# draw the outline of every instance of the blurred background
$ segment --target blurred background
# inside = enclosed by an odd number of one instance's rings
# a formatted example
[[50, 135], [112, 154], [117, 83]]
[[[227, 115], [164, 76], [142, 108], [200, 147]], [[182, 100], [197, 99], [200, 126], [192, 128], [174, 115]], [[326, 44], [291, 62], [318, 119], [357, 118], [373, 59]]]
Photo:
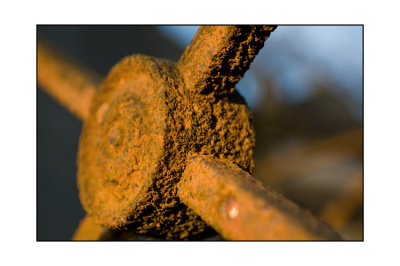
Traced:
[[[279, 26], [271, 35], [243, 78], [237, 85], [237, 89], [242, 95], [255, 115], [256, 127], [256, 164], [254, 176], [295, 202], [338, 230], [346, 239], [357, 240], [363, 239], [363, 81], [363, 26]], [[76, 180], [76, 156], [82, 123], [39, 88], [37, 92], [37, 240], [69, 240], [85, 214], [79, 202]], [[103, 76], [124, 56], [137, 53], [177, 61], [197, 31], [198, 26], [42, 26], [37, 27], [38, 35], [45, 38]]]

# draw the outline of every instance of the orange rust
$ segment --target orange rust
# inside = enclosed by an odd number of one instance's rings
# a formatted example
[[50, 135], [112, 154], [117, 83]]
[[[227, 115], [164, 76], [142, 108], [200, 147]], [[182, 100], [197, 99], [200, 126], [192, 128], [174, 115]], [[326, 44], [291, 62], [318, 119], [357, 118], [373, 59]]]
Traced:
[[363, 193], [362, 189], [363, 185], [362, 174], [363, 176], [362, 167], [356, 171], [356, 172], [345, 185], [342, 191], [326, 205], [319, 215], [323, 221], [335, 228], [339, 230], [343, 229], [344, 227], [350, 220], [355, 211], [362, 206], [363, 200]]
[[[241, 77], [269, 34], [263, 27], [225, 27], [241, 38], [227, 38], [222, 27], [201, 27], [200, 35], [194, 42], [200, 39], [211, 44], [204, 44], [213, 51], [217, 39], [224, 40], [223, 44], [232, 47], [240, 45], [240, 52], [232, 53], [219, 57], [212, 53], [204, 55], [204, 50], [199, 50], [198, 65], [206, 61], [211, 72], [202, 70], [195, 75], [204, 78], [228, 63], [245, 61], [244, 65], [232, 63], [233, 68], [224, 69], [223, 75], [227, 78], [206, 79], [194, 86], [205, 85], [221, 89], [225, 94], [212, 95], [201, 90], [193, 90], [193, 81], [186, 79], [191, 68], [184, 68], [186, 58], [179, 61], [179, 68], [172, 62], [139, 55], [127, 57], [113, 67], [93, 101], [89, 117], [84, 124], [80, 142], [78, 165], [78, 182], [82, 205], [95, 222], [109, 228], [118, 229], [127, 228], [141, 234], [148, 234], [167, 239], [191, 239], [206, 235], [213, 232], [196, 214], [181, 203], [177, 195], [176, 185], [185, 169], [187, 155], [191, 153], [210, 154], [217, 158], [224, 158], [250, 173], [254, 167], [253, 152], [255, 142], [252, 116], [244, 101], [233, 89], [235, 84]], [[257, 39], [257, 45], [242, 41], [252, 39]], [[212, 40], [206, 32], [214, 32], [219, 29]], [[205, 33], [208, 37], [202, 38]]]
[[339, 234], [334, 231], [307, 212], [302, 210], [295, 204], [269, 188], [226, 160], [218, 160], [208, 156], [193, 155], [189, 158], [189, 162], [178, 186], [178, 194], [181, 200], [189, 206], [226, 239], [237, 240], [341, 240]]
[[96, 222], [116, 228], [120, 224], [126, 224], [125, 220], [131, 215], [137, 204], [145, 200], [147, 191], [152, 183], [152, 179], [162, 155], [164, 143], [165, 120], [167, 119], [167, 109], [165, 103], [165, 88], [169, 84], [163, 80], [159, 74], [156, 61], [140, 55], [126, 58], [112, 69], [95, 98], [88, 121], [84, 125], [80, 141], [78, 177], [81, 201], [88, 213], [94, 217]]
[[181, 73], [187, 89], [195, 92], [208, 94], [212, 93], [219, 94], [224, 94], [233, 91], [235, 85], [242, 77], [245, 71], [249, 68], [250, 64], [264, 44], [265, 40], [269, 37], [270, 33], [275, 30], [276, 26], [206, 26], [200, 28], [191, 43], [186, 49], [180, 59], [177, 66]]
[[96, 73], [83, 66], [75, 60], [52, 47], [50, 44], [45, 41], [39, 39], [37, 43], [37, 73], [38, 85], [53, 97], [61, 104], [80, 119], [83, 120], [88, 116], [90, 106], [92, 99], [96, 92], [96, 89], [100, 83], [101, 77]]
[[[93, 74], [38, 42], [38, 83], [81, 119], [86, 119], [80, 143], [78, 179], [82, 203], [89, 214], [81, 223], [74, 237], [78, 240], [118, 240], [131, 238], [133, 233], [143, 233], [169, 239], [191, 239], [203, 236], [212, 231], [197, 214], [228, 239], [340, 239], [339, 235], [283, 197], [266, 187], [246, 173], [253, 170], [254, 132], [251, 115], [243, 100], [234, 90], [234, 86], [244, 73], [270, 33], [274, 30], [274, 26], [227, 26], [223, 27], [202, 27], [177, 64], [171, 62], [138, 55], [125, 58], [113, 68], [92, 103], [99, 77]], [[207, 156], [193, 157], [187, 168], [187, 155], [197, 153]]]

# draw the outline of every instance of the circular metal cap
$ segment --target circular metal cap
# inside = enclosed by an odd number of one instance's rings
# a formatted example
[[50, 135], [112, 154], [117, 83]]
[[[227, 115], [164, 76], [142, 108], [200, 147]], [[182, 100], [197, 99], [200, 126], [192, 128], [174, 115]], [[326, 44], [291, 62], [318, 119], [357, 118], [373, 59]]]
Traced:
[[153, 178], [164, 150], [164, 134], [166, 127], [167, 110], [165, 102], [165, 92], [169, 85], [167, 80], [163, 79], [160, 74], [158, 61], [145, 56], [135, 55], [124, 59], [112, 69], [95, 98], [91, 108], [90, 115], [84, 125], [80, 142], [78, 165], [78, 183], [81, 201], [86, 211], [93, 216], [98, 223], [113, 227], [118, 227], [123, 224], [139, 203], [143, 201], [149, 187], [153, 182]]
[[[251, 114], [243, 99], [236, 93], [214, 96], [201, 93], [188, 89], [183, 81], [182, 75], [172, 62], [139, 55], [134, 55], [124, 59], [111, 70], [94, 99], [89, 117], [84, 124], [80, 142], [78, 164], [78, 183], [82, 205], [95, 222], [108, 228], [117, 229], [129, 227], [139, 234], [148, 234], [167, 239], [194, 239], [210, 229], [200, 217], [181, 202], [177, 194], [177, 185], [186, 167], [188, 155], [193, 153], [206, 154], [219, 158], [227, 159], [247, 171], [251, 171], [254, 165], [253, 152], [255, 140]], [[234, 91], [231, 87], [226, 91]]]

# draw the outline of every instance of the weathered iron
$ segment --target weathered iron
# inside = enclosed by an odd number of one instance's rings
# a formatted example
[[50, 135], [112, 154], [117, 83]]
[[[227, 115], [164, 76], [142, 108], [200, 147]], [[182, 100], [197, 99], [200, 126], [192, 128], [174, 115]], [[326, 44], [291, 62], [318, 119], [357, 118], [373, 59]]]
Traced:
[[308, 212], [302, 210], [295, 204], [251, 176], [245, 171], [227, 161], [205, 156], [195, 155], [189, 158], [189, 162], [178, 186], [178, 194], [181, 200], [195, 211], [203, 219], [226, 239], [241, 240], [336, 240], [341, 239], [338, 233], [322, 223]]
[[[88, 213], [98, 223], [109, 228], [118, 229], [128, 226], [135, 227], [139, 234], [151, 234], [169, 239], [184, 239], [197, 237], [208, 231], [208, 227], [198, 216], [180, 202], [176, 194], [176, 185], [185, 168], [187, 153], [211, 154], [218, 158], [225, 158], [248, 171], [252, 171], [254, 164], [253, 160], [254, 136], [251, 114], [242, 98], [233, 92], [235, 83], [240, 79], [274, 27], [262, 26], [251, 26], [231, 27], [204, 27], [199, 33], [183, 55], [177, 66], [172, 62], [139, 55], [127, 57], [113, 67], [93, 100], [89, 116], [84, 124], [81, 137], [78, 161], [78, 182], [82, 205]], [[192, 61], [201, 58], [201, 64], [196, 66]], [[223, 66], [229, 63], [230, 69]]]
[[[253, 226], [258, 217], [263, 216], [254, 230], [276, 230], [268, 222], [281, 223], [277, 234], [262, 234], [258, 237], [249, 233], [245, 223], [241, 222], [233, 227], [214, 219], [203, 213], [213, 213], [202, 208], [219, 208], [220, 202], [214, 201], [209, 206], [188, 200], [189, 195], [197, 192], [198, 185], [191, 185], [186, 174], [178, 194], [178, 185], [188, 164], [187, 157], [198, 154], [223, 161], [227, 171], [219, 171], [217, 175], [231, 174], [230, 168], [239, 168], [251, 174], [254, 166], [253, 152], [255, 140], [251, 113], [244, 101], [234, 90], [235, 83], [241, 78], [275, 26], [203, 26], [177, 63], [140, 55], [127, 56], [114, 66], [95, 95], [91, 86], [81, 86], [92, 95], [82, 102], [75, 104], [71, 97], [63, 97], [56, 89], [47, 89], [80, 117], [85, 119], [80, 142], [78, 160], [78, 182], [81, 201], [90, 221], [81, 224], [78, 235], [83, 235], [87, 224], [94, 223], [117, 232], [125, 230], [166, 239], [196, 239], [207, 235], [211, 230], [210, 225], [228, 239], [330, 239], [338, 239], [338, 235], [323, 225], [316, 219], [284, 200], [279, 195], [270, 202], [272, 192], [257, 183], [244, 181], [250, 177], [241, 173], [231, 180], [237, 189], [238, 197], [245, 201], [244, 206], [236, 200], [226, 202], [227, 217], [239, 221], [246, 221], [246, 213], [252, 214], [259, 212], [248, 226]], [[213, 187], [218, 180], [211, 180], [208, 175], [203, 181], [201, 190], [212, 191], [223, 196], [226, 189], [220, 181], [217, 190]], [[74, 88], [75, 84], [59, 78], [56, 82], [48, 83], [48, 88], [55, 86], [59, 80], [72, 95], [79, 95], [83, 90]], [[271, 215], [248, 202], [261, 200], [273, 204], [275, 212]], [[38, 59], [38, 75], [47, 64], [40, 63], [47, 61]], [[52, 74], [61, 77], [62, 69]], [[255, 191], [245, 195], [243, 189]], [[100, 238], [97, 230], [92, 236]], [[88, 110], [88, 99], [92, 99]], [[62, 66], [64, 62], [54, 62]], [[237, 235], [232, 230], [239, 230]], [[297, 224], [304, 222], [307, 226]], [[219, 162], [215, 167], [220, 168]]]

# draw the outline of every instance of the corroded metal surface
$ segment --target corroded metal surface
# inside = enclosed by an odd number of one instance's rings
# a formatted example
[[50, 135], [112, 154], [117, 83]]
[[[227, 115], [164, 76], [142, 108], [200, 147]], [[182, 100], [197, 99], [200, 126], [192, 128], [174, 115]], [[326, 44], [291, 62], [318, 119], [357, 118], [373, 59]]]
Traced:
[[68, 56], [60, 52], [45, 41], [39, 39], [37, 45], [37, 74], [38, 84], [48, 93], [71, 112], [80, 119], [83, 120], [88, 116], [91, 102], [96, 92], [98, 85], [100, 84], [101, 78], [98, 74], [76, 62]]
[[[82, 204], [88, 215], [82, 222], [73, 239], [128, 239], [136, 233], [150, 235], [165, 239], [196, 239], [213, 233], [211, 226], [228, 239], [339, 239], [339, 236], [310, 215], [302, 211], [294, 204], [259, 183], [245, 172], [251, 173], [254, 167], [253, 151], [255, 144], [253, 118], [243, 99], [234, 90], [235, 83], [242, 77], [257, 53], [275, 27], [271, 26], [203, 26], [177, 63], [140, 55], [128, 56], [114, 66], [96, 93], [98, 77], [53, 52], [42, 44], [38, 43], [38, 81], [46, 90], [80, 118], [85, 120], [80, 142], [78, 165], [78, 182]], [[197, 162], [191, 162], [187, 168], [187, 157], [192, 154], [201, 154]], [[197, 168], [205, 162], [206, 167]], [[199, 173], [191, 176], [190, 171]]]
[[276, 26], [212, 26], [210, 27], [200, 27], [196, 35], [189, 46], [185, 50], [178, 63], [178, 68], [182, 75], [187, 90], [205, 94], [225, 94], [234, 90], [234, 85], [241, 79], [260, 49], [264, 46], [264, 42], [269, 36], [271, 32], [275, 30]]
[[80, 143], [78, 162], [78, 178], [81, 202], [86, 211], [95, 218], [95, 222], [112, 227], [118, 227], [126, 222], [127, 217], [131, 215], [137, 204], [145, 200], [147, 191], [152, 184], [152, 180], [162, 156], [164, 144], [164, 133], [166, 129], [167, 111], [165, 91], [170, 84], [164, 80], [161, 73], [158, 69], [162, 64], [143, 56], [133, 56], [125, 59], [112, 69], [93, 102], [89, 118], [83, 127]]
[[295, 204], [264, 185], [244, 171], [227, 161], [215, 159], [211, 157], [194, 155], [190, 159], [178, 187], [178, 194], [181, 200], [189, 206], [226, 239], [237, 240], [340, 240], [340, 236], [334, 231], [307, 212], [303, 211]]
[[[137, 233], [154, 235], [167, 239], [191, 239], [207, 235], [212, 231], [195, 213], [182, 204], [176, 194], [176, 185], [185, 169], [187, 155], [191, 153], [210, 154], [217, 158], [225, 158], [250, 173], [254, 168], [253, 153], [255, 142], [252, 116], [244, 101], [233, 89], [236, 82], [240, 79], [272, 29], [258, 26], [232, 27], [202, 27], [194, 42], [194, 48], [199, 39], [211, 53], [204, 54], [205, 49], [200, 49], [198, 56], [189, 47], [178, 67], [172, 62], [139, 55], [129, 56], [114, 66], [104, 81], [91, 106], [89, 118], [85, 121], [80, 142], [78, 165], [78, 183], [83, 207], [96, 223], [112, 229], [135, 228]], [[197, 62], [201, 67], [200, 72], [195, 73], [196, 80], [188, 80], [185, 75], [191, 71], [194, 62], [185, 58], [203, 58]], [[191, 88], [206, 85], [226, 93], [222, 95], [215, 95]], [[220, 66], [224, 66], [223, 79], [216, 78], [200, 80], [219, 70]], [[239, 52], [233, 53], [235, 46], [246, 48], [250, 55]], [[225, 69], [225, 63], [230, 62], [246, 62], [242, 65], [232, 63], [233, 69]], [[245, 40], [257, 39], [257, 45], [248, 44]], [[221, 50], [221, 45], [226, 45], [229, 50]], [[189, 68], [184, 68], [185, 62], [190, 63]], [[225, 29], [229, 29], [227, 36]]]

